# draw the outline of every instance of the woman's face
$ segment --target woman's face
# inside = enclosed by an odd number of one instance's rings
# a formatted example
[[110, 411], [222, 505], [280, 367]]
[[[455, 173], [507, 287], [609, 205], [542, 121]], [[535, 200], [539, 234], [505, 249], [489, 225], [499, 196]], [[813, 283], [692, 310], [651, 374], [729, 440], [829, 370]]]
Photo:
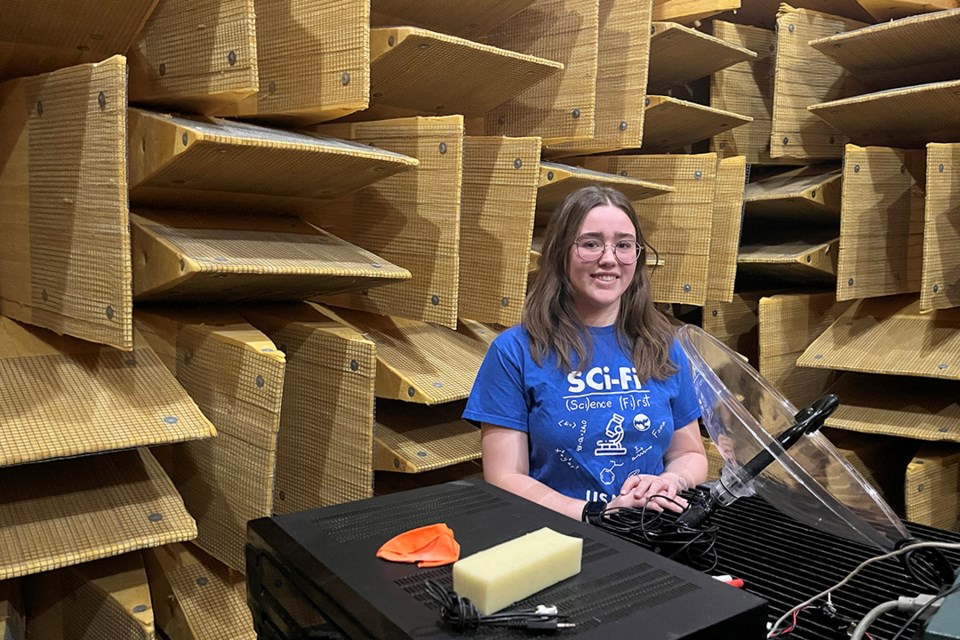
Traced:
[[585, 260], [578, 254], [576, 244], [571, 245], [568, 252], [567, 274], [572, 290], [572, 297], [578, 317], [588, 326], [608, 326], [615, 322], [619, 310], [620, 298], [634, 277], [637, 264], [622, 264], [615, 256], [615, 244], [620, 241], [637, 241], [636, 232], [627, 214], [620, 209], [611, 205], [600, 205], [587, 212], [575, 241], [594, 240], [605, 246], [599, 258]]

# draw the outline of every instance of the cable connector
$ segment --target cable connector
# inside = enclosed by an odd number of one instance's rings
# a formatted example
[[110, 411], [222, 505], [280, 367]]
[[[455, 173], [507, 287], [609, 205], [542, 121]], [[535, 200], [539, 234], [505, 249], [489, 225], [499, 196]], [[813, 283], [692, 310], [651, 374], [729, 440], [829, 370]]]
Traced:
[[743, 588], [745, 582], [740, 578], [736, 578], [728, 574], [723, 575], [711, 576], [716, 580], [724, 583], [730, 586], [737, 588]]
[[561, 622], [555, 618], [531, 619], [524, 619], [512, 621], [508, 626], [514, 629], [522, 629], [528, 631], [555, 631], [575, 628], [577, 624], [570, 622]]
[[902, 596], [898, 598], [898, 610], [908, 612], [912, 612], [924, 607], [932, 611], [936, 610], [942, 605], [943, 598], [935, 595], [927, 594], [921, 594], [915, 597], [908, 597]]
[[922, 593], [914, 598], [909, 598], [905, 596], [900, 596], [897, 600], [897, 610], [906, 612], [913, 613], [923, 610], [924, 620], [930, 617], [943, 603], [943, 596], [937, 596], [926, 593]]
[[537, 606], [535, 613], [539, 615], [550, 616], [558, 616], [558, 608], [554, 605], [547, 606], [542, 604]]

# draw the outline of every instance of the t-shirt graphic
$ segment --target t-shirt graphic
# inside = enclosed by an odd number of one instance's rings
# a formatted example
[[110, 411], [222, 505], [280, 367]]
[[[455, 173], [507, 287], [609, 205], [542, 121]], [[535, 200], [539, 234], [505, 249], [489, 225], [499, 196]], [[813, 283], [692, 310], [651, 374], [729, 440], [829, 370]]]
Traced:
[[614, 327], [590, 328], [593, 344], [593, 358], [582, 371], [561, 372], [553, 355], [538, 367], [530, 355], [528, 334], [518, 325], [502, 333], [492, 344], [481, 367], [463, 415], [467, 418], [529, 433], [531, 476], [571, 498], [606, 501], [617, 495], [626, 478], [635, 474], [657, 474], [663, 471], [663, 457], [675, 429], [686, 425], [699, 416], [688, 363], [676, 340], [669, 352], [679, 371], [663, 381], [639, 381], [631, 360], [618, 342]]

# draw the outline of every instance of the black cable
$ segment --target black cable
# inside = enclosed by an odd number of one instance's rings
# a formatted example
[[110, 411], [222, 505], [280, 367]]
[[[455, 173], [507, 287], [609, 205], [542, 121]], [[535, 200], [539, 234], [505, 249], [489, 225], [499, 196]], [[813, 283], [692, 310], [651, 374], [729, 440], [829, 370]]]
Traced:
[[[909, 550], [899, 558], [911, 577], [934, 592], [947, 588], [954, 582], [954, 568], [941, 549], [930, 547]], [[906, 538], [897, 544], [896, 549], [918, 542], [916, 539]]]
[[715, 546], [719, 527], [712, 526], [691, 527], [679, 524], [668, 516], [666, 511], [648, 508], [651, 501], [658, 498], [668, 501], [681, 508], [683, 507], [677, 500], [663, 495], [649, 496], [641, 508], [609, 507], [604, 511], [596, 526], [627, 538], [640, 542], [667, 557], [684, 561], [689, 565], [708, 573], [715, 569], [718, 562]]
[[482, 626], [501, 626], [532, 631], [551, 631], [575, 627], [574, 623], [561, 621], [561, 617], [555, 612], [550, 613], [538, 610], [529, 611], [507, 611], [483, 616], [468, 598], [459, 596], [455, 591], [445, 588], [433, 580], [426, 579], [424, 585], [426, 594], [439, 605], [441, 620], [460, 632], [472, 631]]
[[908, 620], [904, 623], [890, 640], [898, 640], [917, 619], [938, 600], [946, 597], [960, 590], [960, 583], [942, 591], [931, 600], [915, 611]]

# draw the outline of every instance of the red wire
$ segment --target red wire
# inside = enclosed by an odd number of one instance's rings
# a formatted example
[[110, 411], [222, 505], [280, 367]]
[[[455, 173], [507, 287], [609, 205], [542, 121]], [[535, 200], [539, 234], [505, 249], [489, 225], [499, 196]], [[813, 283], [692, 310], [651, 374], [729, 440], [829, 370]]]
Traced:
[[794, 611], [792, 619], [790, 626], [778, 632], [774, 637], [781, 637], [786, 635], [794, 630], [796, 626], [797, 622], [797, 618], [799, 613], [807, 607], [803, 607]]

